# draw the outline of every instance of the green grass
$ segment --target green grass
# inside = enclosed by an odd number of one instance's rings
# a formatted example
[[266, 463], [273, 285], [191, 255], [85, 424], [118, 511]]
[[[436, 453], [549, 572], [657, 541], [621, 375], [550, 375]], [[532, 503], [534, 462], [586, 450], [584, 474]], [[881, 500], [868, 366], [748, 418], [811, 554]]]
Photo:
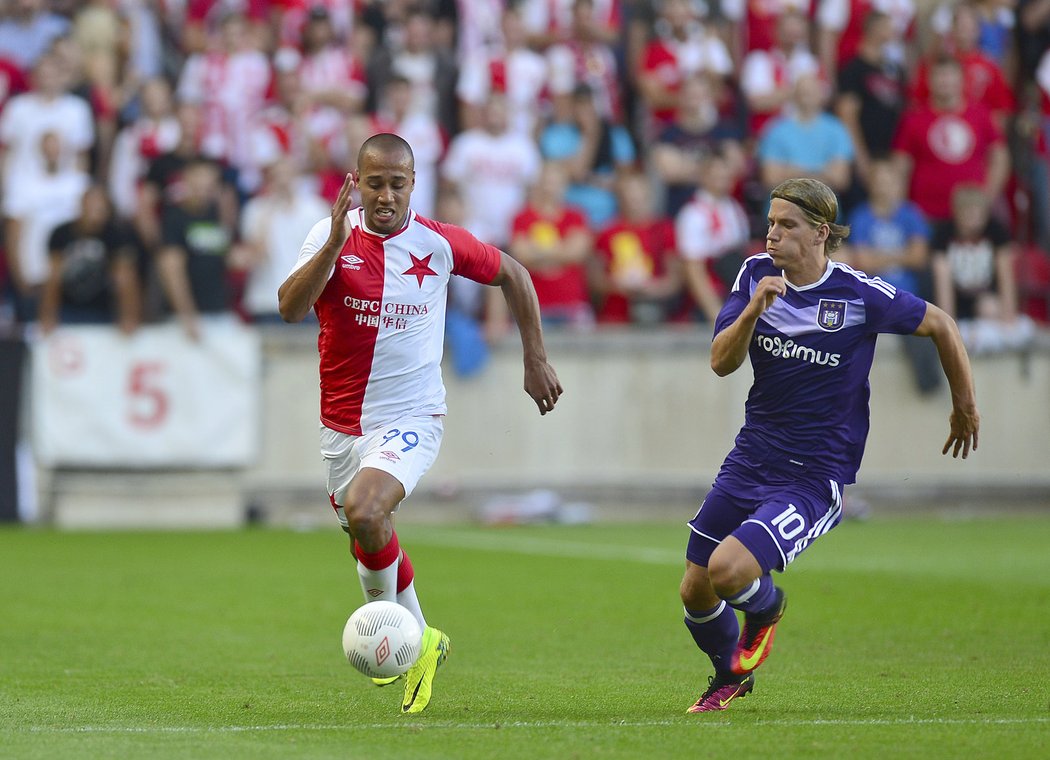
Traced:
[[1050, 519], [1034, 517], [971, 520], [885, 519], [840, 526], [799, 558], [782, 580], [791, 601], [772, 656], [758, 673], [756, 692], [719, 715], [688, 716], [683, 712], [705, 686], [709, 665], [683, 628], [677, 594], [686, 531], [682, 524], [507, 528], [413, 526], [408, 514], [398, 529], [417, 570], [417, 585], [430, 621], [449, 632], [454, 646], [427, 713], [409, 718], [399, 714], [400, 688], [376, 689], [342, 659], [338, 640], [344, 620], [362, 599], [343, 535], [337, 529], [307, 533], [263, 529], [229, 533], [63, 533], [22, 529], [0, 529], [0, 758], [392, 758], [997, 757], [1048, 757], [1050, 742]]

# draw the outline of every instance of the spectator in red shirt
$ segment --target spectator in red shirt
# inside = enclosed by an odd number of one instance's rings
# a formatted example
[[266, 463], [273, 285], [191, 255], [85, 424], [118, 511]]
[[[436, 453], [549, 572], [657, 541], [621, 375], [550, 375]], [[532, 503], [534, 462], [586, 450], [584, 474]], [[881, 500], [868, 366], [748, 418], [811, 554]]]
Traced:
[[807, 18], [811, 16], [813, 5], [812, 0], [723, 0], [720, 4], [722, 14], [728, 20], [730, 27], [729, 33], [737, 50], [744, 54], [757, 50], [767, 50], [775, 47], [779, 19], [788, 14], [798, 13]]
[[509, 253], [529, 270], [535, 287], [544, 325], [588, 328], [594, 323], [594, 314], [589, 300], [586, 271], [587, 260], [593, 255], [593, 239], [583, 214], [578, 210], [563, 204], [568, 180], [564, 169], [556, 163], [548, 162], [543, 166], [525, 207], [514, 219]]
[[637, 77], [641, 96], [648, 107], [653, 124], [653, 131], [657, 133], [673, 121], [679, 100], [678, 94], [683, 84], [688, 78], [705, 74], [727, 79], [733, 72], [733, 62], [729, 52], [721, 38], [703, 22], [698, 5], [691, 0], [665, 0], [660, 6], [660, 16], [654, 28], [656, 34], [644, 50]]
[[621, 176], [617, 183], [620, 213], [597, 238], [597, 257], [593, 268], [592, 289], [596, 298], [599, 323], [617, 323], [656, 324], [665, 321], [682, 288], [679, 260], [674, 255], [674, 230], [670, 219], [656, 215], [653, 206], [653, 194], [648, 180], [642, 173], [632, 172]]
[[[1011, 88], [997, 63], [979, 49], [980, 24], [976, 8], [964, 2], [955, 7], [948, 43], [948, 52], [961, 64], [963, 80], [963, 96], [968, 103], [981, 103], [990, 110], [1000, 127], [1005, 126], [1006, 118], [1015, 110], [1015, 99]], [[930, 61], [922, 61], [916, 72], [913, 90], [914, 100], [924, 102], [931, 96]]]
[[1010, 172], [1009, 156], [1002, 132], [985, 107], [977, 103], [967, 103], [963, 94], [963, 77], [960, 63], [953, 57], [942, 57], [930, 69], [930, 102], [917, 104], [906, 111], [893, 142], [894, 158], [902, 170], [910, 174], [909, 196], [932, 221], [946, 220], [951, 214], [950, 192], [961, 182], [977, 183], [983, 186], [988, 197], [994, 201], [1000, 197]]

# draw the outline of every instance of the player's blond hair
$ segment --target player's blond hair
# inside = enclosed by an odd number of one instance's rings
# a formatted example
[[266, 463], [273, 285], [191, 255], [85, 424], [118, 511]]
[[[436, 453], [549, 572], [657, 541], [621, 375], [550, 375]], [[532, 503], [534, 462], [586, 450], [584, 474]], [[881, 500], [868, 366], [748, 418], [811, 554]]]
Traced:
[[850, 233], [849, 226], [835, 223], [838, 216], [838, 202], [835, 194], [825, 183], [809, 178], [792, 178], [781, 183], [770, 192], [770, 199], [778, 198], [796, 205], [810, 224], [815, 227], [825, 224], [829, 226], [829, 235], [825, 243], [825, 254], [829, 256], [837, 250]]

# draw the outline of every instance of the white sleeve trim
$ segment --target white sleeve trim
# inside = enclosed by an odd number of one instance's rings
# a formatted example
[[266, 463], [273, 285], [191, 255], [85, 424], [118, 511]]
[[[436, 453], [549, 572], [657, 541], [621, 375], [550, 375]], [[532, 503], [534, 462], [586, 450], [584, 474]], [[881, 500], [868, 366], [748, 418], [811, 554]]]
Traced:
[[[312, 227], [300, 249], [298, 260], [289, 274], [293, 274], [308, 263], [326, 243], [331, 227], [331, 218], [327, 217], [318, 222]], [[334, 264], [326, 279], [330, 279], [335, 269]]]

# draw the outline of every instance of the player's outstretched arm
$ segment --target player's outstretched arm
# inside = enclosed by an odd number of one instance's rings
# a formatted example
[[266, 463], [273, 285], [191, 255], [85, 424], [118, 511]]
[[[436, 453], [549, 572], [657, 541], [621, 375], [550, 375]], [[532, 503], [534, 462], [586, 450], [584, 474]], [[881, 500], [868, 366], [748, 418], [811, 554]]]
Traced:
[[292, 323], [301, 321], [313, 306], [326, 286], [330, 272], [348, 236], [348, 224], [346, 217], [352, 202], [352, 194], [356, 184], [354, 176], [348, 172], [332, 210], [332, 222], [328, 239], [311, 260], [291, 274], [278, 290], [279, 313], [285, 322]]
[[750, 301], [734, 322], [717, 334], [712, 342], [711, 353], [711, 369], [722, 378], [729, 375], [741, 366], [746, 357], [755, 326], [760, 316], [775, 302], [776, 298], [786, 293], [786, 284], [783, 277], [766, 276], [760, 280]]
[[542, 416], [553, 409], [563, 391], [553, 367], [548, 363], [543, 340], [539, 306], [532, 280], [527, 270], [507, 253], [501, 252], [500, 270], [490, 284], [501, 288], [505, 299], [518, 326], [522, 341], [524, 358], [524, 390], [535, 402]]
[[943, 447], [942, 454], [947, 454], [950, 449], [954, 458], [967, 458], [971, 449], [977, 450], [980, 418], [977, 408], [975, 391], [969, 359], [956, 323], [945, 311], [928, 302], [924, 319], [916, 330], [915, 335], [931, 338], [936, 346], [942, 367], [948, 381], [952, 397], [952, 410], [949, 418], [950, 434]]

